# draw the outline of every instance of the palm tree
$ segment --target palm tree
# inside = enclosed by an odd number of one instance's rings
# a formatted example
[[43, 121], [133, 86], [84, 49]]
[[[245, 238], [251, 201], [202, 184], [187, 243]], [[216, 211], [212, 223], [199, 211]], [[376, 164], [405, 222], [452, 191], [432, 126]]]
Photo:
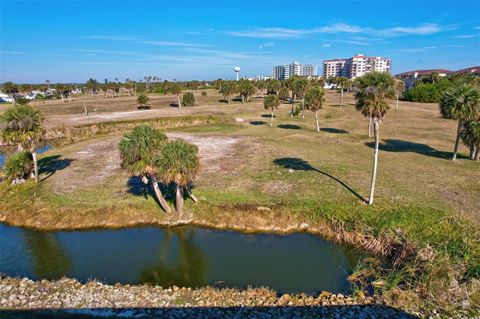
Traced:
[[229, 103], [230, 97], [231, 95], [235, 93], [237, 87], [236, 82], [232, 81], [222, 81], [220, 91], [222, 94], [226, 103]]
[[200, 163], [197, 146], [182, 140], [176, 140], [166, 143], [161, 152], [156, 155], [155, 160], [155, 164], [158, 168], [159, 174], [164, 184], [174, 183], [176, 192], [176, 211], [179, 216], [183, 215], [184, 193], [185, 191], [190, 192], [192, 185], [195, 180], [200, 168]]
[[452, 160], [456, 160], [462, 127], [465, 121], [474, 120], [480, 117], [480, 90], [471, 86], [465, 84], [461, 84], [451, 88], [445, 92], [440, 101], [439, 105], [441, 114], [443, 118], [458, 120], [457, 133], [455, 144], [452, 156]]
[[155, 164], [154, 159], [155, 155], [164, 147], [167, 139], [166, 135], [162, 132], [148, 126], [137, 126], [129, 133], [125, 133], [119, 144], [120, 155], [122, 162], [121, 164], [122, 168], [127, 169], [132, 175], [143, 176], [144, 180], [149, 181], [152, 185], [156, 196], [162, 207], [167, 213], [171, 213], [171, 209], [164, 197], [159, 187], [158, 182], [157, 173], [158, 169]]
[[18, 94], [18, 87], [15, 83], [9, 82], [5, 82], [2, 86], [3, 91], [11, 96], [13, 103], [14, 107], [16, 104], [16, 98], [15, 96], [17, 92]]
[[315, 120], [316, 124], [317, 132], [320, 132], [320, 130], [318, 118], [318, 111], [323, 108], [323, 105], [325, 101], [325, 92], [323, 88], [317, 85], [315, 85], [306, 92], [305, 96], [306, 108], [310, 110], [315, 113]]
[[271, 111], [271, 126], [273, 126], [274, 112], [275, 109], [278, 109], [278, 106], [281, 104], [277, 95], [269, 95], [264, 98], [264, 108]]
[[394, 90], [396, 101], [396, 108], [394, 109], [398, 110], [399, 108], [399, 97], [401, 96], [405, 89], [405, 83], [404, 81], [399, 79], [395, 79], [394, 84]]
[[250, 80], [243, 79], [239, 81], [239, 86], [238, 84], [240, 94], [242, 99], [242, 104], [243, 102], [247, 102], [249, 101], [251, 96], [255, 93], [255, 87]]
[[260, 91], [262, 99], [264, 98], [264, 89], [266, 88], [266, 84], [265, 81], [261, 80], [260, 80], [255, 83], [255, 87]]
[[374, 127], [375, 145], [374, 150], [372, 179], [369, 200], [369, 204], [372, 205], [374, 201], [374, 196], [376, 180], [378, 159], [379, 141], [379, 127], [385, 115], [390, 108], [387, 99], [393, 97], [393, 87], [394, 79], [390, 74], [383, 72], [372, 72], [356, 79], [356, 87], [359, 89], [355, 95], [356, 103], [356, 109], [364, 115], [372, 119]]
[[472, 121], [465, 122], [463, 129], [461, 133], [461, 137], [466, 145], [470, 146], [470, 159], [477, 161], [480, 159], [480, 119]]
[[280, 88], [281, 84], [279, 80], [273, 79], [267, 82], [267, 93], [269, 94], [271, 93], [278, 94], [278, 92]]
[[181, 109], [181, 106], [180, 95], [182, 91], [182, 90], [179, 84], [175, 83], [170, 87], [170, 89], [171, 93], [177, 96], [177, 101], [179, 109]]
[[302, 117], [304, 120], [304, 115], [305, 97], [305, 93], [307, 89], [308, 85], [308, 80], [304, 78], [297, 78], [293, 83], [293, 89], [295, 93], [296, 96], [302, 99]]
[[342, 110], [344, 97], [344, 90], [348, 88], [352, 85], [352, 83], [349, 78], [343, 77], [338, 77], [337, 79], [336, 77], [334, 83], [338, 85], [336, 86], [339, 87], [341, 92], [340, 109], [341, 110]]
[[35, 110], [31, 106], [25, 105], [21, 105], [9, 109], [1, 116], [0, 121], [2, 124], [0, 128], [1, 139], [5, 142], [18, 144], [19, 149], [27, 148], [32, 154], [34, 165], [35, 182], [39, 181], [38, 163], [37, 160], [36, 145], [43, 139], [44, 133], [43, 125], [44, 115], [39, 110]]

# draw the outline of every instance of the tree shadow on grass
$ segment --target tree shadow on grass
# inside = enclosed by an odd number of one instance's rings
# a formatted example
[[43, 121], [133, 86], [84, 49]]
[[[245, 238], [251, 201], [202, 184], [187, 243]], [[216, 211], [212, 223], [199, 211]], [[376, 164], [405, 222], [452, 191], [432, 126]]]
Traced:
[[343, 134], [349, 133], [349, 131], [341, 129], [333, 128], [321, 128], [320, 131], [326, 132], [330, 133]]
[[330, 178], [338, 183], [363, 202], [367, 201], [348, 185], [344, 182], [328, 173], [311, 166], [309, 162], [299, 158], [278, 158], [273, 161], [273, 163], [284, 168], [302, 171], [315, 171], [321, 174]]
[[78, 318], [82, 319], [109, 318], [117, 318], [136, 317], [148, 319], [155, 318], [394, 318], [415, 319], [419, 317], [407, 313], [402, 310], [382, 305], [373, 304], [375, 305], [362, 305], [356, 306], [352, 305], [310, 306], [249, 306], [241, 307], [237, 306], [225, 307], [207, 307], [203, 306], [195, 307], [176, 307], [140, 308], [86, 308], [62, 310], [0, 310], [0, 317], [6, 319], [42, 319], [46, 318], [57, 319], [65, 319]]
[[[450, 159], [452, 155], [452, 152], [441, 151], [437, 150], [426, 144], [412, 142], [403, 140], [393, 139], [385, 139], [379, 144], [379, 148], [381, 151], [392, 152], [407, 152], [416, 153], [428, 156], [445, 159]], [[370, 148], [374, 148], [374, 142], [368, 142], [364, 144]], [[467, 158], [466, 156], [459, 154], [456, 156], [459, 158]]]
[[170, 103], [169, 106], [172, 107], [178, 108], [179, 106], [179, 104], [177, 103]]
[[[128, 179], [127, 184], [128, 188], [127, 192], [133, 195], [138, 196], [145, 197], [143, 198], [147, 199], [151, 196], [160, 207], [161, 207], [160, 203], [157, 198], [154, 191], [151, 183], [144, 184], [141, 177], [137, 176], [132, 176]], [[165, 185], [159, 182], [159, 186], [162, 193], [166, 200], [173, 199], [175, 198], [175, 184]]]
[[268, 123], [264, 121], [252, 121], [248, 123], [251, 125], [257, 126], [261, 125], [265, 125]]
[[40, 159], [39, 158], [38, 164], [39, 170], [39, 174], [46, 174], [46, 176], [40, 181], [43, 181], [50, 177], [57, 171], [62, 170], [70, 166], [74, 159], [63, 158], [62, 160], [61, 155], [53, 155], [51, 156], [44, 157]]
[[280, 127], [278, 128], [287, 129], [292, 129], [296, 130], [301, 129], [301, 127], [297, 125], [291, 124], [281, 124], [276, 126]]

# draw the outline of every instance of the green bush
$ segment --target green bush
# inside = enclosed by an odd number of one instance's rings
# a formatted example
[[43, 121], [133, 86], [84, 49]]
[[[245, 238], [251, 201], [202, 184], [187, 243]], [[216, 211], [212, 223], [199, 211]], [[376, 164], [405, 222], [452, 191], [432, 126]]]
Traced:
[[406, 91], [404, 95], [404, 99], [408, 101], [426, 103], [439, 103], [440, 99], [443, 94], [448, 88], [452, 86], [453, 82], [448, 79], [442, 79], [434, 83], [425, 83], [421, 81], [417, 81], [414, 87]]
[[182, 100], [182, 105], [185, 106], [193, 106], [195, 102], [195, 98], [193, 94], [194, 93], [188, 92], [184, 94]]
[[33, 162], [32, 153], [25, 151], [21, 151], [7, 158], [3, 170], [5, 177], [10, 180], [13, 180], [17, 178], [21, 178], [25, 179], [29, 177], [33, 171], [34, 166]]
[[149, 97], [147, 95], [143, 94], [142, 94], [137, 97], [137, 102], [139, 105], [138, 109], [143, 109], [150, 108], [147, 106], [148, 100], [149, 102]]

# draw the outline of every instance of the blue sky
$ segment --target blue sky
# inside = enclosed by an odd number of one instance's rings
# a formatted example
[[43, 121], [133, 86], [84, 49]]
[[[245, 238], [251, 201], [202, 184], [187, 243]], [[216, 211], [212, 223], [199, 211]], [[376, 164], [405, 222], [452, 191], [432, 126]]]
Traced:
[[445, 68], [454, 70], [480, 64], [480, 0], [388, 1], [253, 1], [249, 0], [237, 1], [113, 1], [109, 0], [81, 1], [70, 0], [42, 1], [0, 0], [0, 81], [31, 82], [41, 83], [48, 79], [52, 82], [85, 82], [90, 76], [102, 82], [106, 77], [110, 80], [141, 79], [147, 74], [170, 80], [234, 78], [233, 66], [241, 66], [241, 76], [270, 75], [273, 65], [289, 63], [294, 60], [321, 65], [323, 60], [340, 57], [350, 57], [358, 53], [369, 55], [390, 57], [393, 61], [393, 73], [416, 69]]

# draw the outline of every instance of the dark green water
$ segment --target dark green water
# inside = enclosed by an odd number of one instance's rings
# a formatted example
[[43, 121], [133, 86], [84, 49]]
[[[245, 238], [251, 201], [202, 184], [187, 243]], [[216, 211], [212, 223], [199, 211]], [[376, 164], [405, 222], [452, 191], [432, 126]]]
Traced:
[[171, 229], [165, 229], [154, 227], [144, 227], [115, 230], [62, 231], [50, 232], [38, 232], [0, 224], [0, 272], [13, 276], [24, 276], [34, 279], [53, 279], [63, 276], [72, 277], [84, 282], [90, 279], [95, 279], [112, 284], [119, 282], [124, 284], [153, 283], [166, 287], [172, 285], [194, 287], [213, 285], [244, 288], [248, 286], [267, 286], [281, 292], [299, 292], [314, 293], [324, 290], [335, 292], [348, 292], [350, 288], [347, 278], [358, 261], [358, 254], [315, 236], [301, 233], [288, 235], [251, 234], [186, 227]]

